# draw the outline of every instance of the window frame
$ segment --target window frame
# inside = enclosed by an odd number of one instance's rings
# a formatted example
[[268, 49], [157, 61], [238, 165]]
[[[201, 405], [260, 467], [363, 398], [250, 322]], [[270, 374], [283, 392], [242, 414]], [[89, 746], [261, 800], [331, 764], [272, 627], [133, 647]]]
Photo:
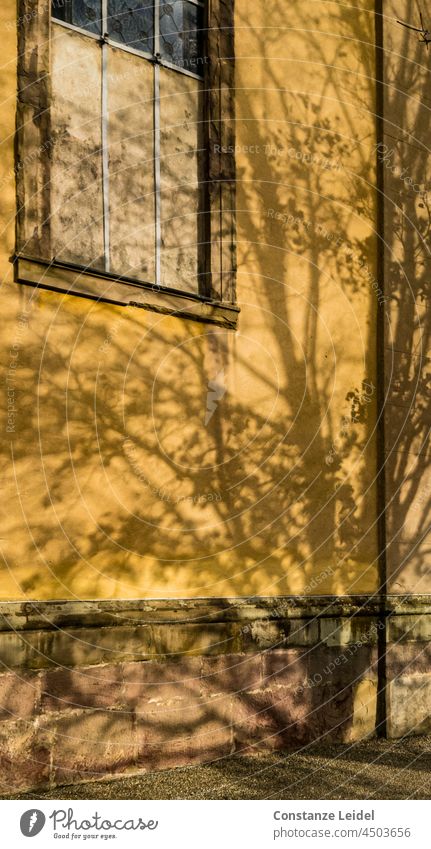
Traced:
[[[18, 95], [16, 146], [17, 199], [17, 234], [14, 261], [16, 282], [129, 306], [136, 306], [232, 327], [236, 326], [239, 310], [236, 301], [235, 141], [234, 86], [234, 2], [227, 0], [190, 1], [204, 8], [203, 76], [149, 53], [118, 43], [104, 34], [100, 35], [52, 17], [50, 7], [45, 0], [32, 0], [33, 14], [28, 14], [29, 0], [19, 0], [19, 20], [24, 22], [19, 28]], [[49, 181], [50, 148], [50, 43], [52, 22], [99, 41], [103, 51], [111, 47], [133, 53], [152, 63], [155, 69], [154, 80], [158, 76], [157, 69], [162, 67], [203, 81], [205, 142], [202, 189], [205, 195], [203, 213], [199, 215], [201, 226], [200, 240], [202, 251], [198, 276], [201, 290], [195, 294], [160, 285], [160, 266], [155, 281], [141, 282], [129, 277], [111, 273], [108, 266], [105, 271], [56, 260], [50, 250]], [[42, 213], [38, 222], [26, 201], [31, 198], [29, 182], [37, 186], [36, 192]], [[40, 154], [32, 162], [34, 173], [28, 176], [28, 150], [35, 148]], [[102, 145], [102, 166], [107, 167], [106, 135]], [[160, 256], [160, 232], [157, 236]], [[155, 42], [154, 54], [159, 53]], [[102, 3], [106, 12], [107, 0]]]

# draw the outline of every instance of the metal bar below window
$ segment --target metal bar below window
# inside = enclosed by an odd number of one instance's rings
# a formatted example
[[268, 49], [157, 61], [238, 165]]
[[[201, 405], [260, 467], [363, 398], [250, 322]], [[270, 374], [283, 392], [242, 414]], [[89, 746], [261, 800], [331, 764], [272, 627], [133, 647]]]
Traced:
[[149, 61], [154, 61], [153, 55], [149, 52], [142, 50], [137, 49], [130, 46], [117, 41], [105, 34], [105, 40], [111, 48], [118, 49], [124, 52], [140, 57]]
[[203, 81], [204, 76], [195, 72], [189, 70], [179, 65], [170, 62], [164, 58], [160, 57], [159, 60], [159, 64], [163, 67], [169, 70], [191, 77], [200, 81]]
[[92, 32], [88, 30], [68, 22], [52, 17], [51, 23], [85, 36], [100, 41], [100, 34]]

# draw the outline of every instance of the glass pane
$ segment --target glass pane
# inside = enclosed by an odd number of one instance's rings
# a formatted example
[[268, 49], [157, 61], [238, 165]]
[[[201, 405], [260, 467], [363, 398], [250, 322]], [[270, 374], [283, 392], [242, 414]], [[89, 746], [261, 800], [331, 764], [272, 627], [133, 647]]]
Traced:
[[155, 215], [153, 113], [154, 69], [151, 63], [123, 50], [110, 47], [108, 59], [108, 79], [109, 123], [108, 128], [109, 162], [110, 255], [112, 272], [151, 282], [155, 280]]
[[200, 153], [201, 148], [202, 82], [184, 74], [178, 74], [162, 67], [160, 71], [160, 108], [161, 142], [160, 146], [161, 194], [161, 228], [162, 240], [161, 263], [161, 285], [198, 293], [199, 275], [199, 260], [201, 193], [200, 189], [202, 157]]
[[96, 268], [104, 268], [101, 136], [101, 52], [98, 41], [59, 26], [52, 41], [51, 90], [51, 129], [56, 142], [50, 150], [51, 171], [50, 178], [51, 227], [52, 253], [59, 259]]
[[152, 53], [153, 49], [153, 0], [108, 0], [108, 33], [112, 40], [139, 50]]
[[203, 12], [202, 8], [184, 0], [173, 0], [173, 2], [160, 2], [160, 51], [162, 58], [187, 70], [202, 74], [202, 34]]
[[52, 16], [57, 19], [80, 27], [96, 34], [100, 34], [101, 30], [101, 0], [52, 0], [51, 5]]

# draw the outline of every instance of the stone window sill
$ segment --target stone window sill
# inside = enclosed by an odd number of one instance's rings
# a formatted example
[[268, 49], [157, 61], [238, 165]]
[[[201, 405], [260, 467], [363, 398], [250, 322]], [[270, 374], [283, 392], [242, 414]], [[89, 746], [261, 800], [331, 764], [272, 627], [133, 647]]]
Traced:
[[72, 295], [90, 298], [98, 301], [114, 303], [120, 305], [147, 309], [159, 313], [217, 325], [232, 329], [237, 327], [239, 307], [233, 304], [213, 301], [200, 296], [176, 290], [158, 287], [152, 284], [136, 282], [131, 279], [94, 271], [60, 262], [46, 262], [19, 255], [14, 260], [16, 282]]

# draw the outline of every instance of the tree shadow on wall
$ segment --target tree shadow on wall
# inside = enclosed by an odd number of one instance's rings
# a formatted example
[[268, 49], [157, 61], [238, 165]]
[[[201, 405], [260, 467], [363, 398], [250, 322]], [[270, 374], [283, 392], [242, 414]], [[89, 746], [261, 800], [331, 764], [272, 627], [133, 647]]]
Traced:
[[[376, 395], [373, 356], [375, 314], [373, 168], [370, 152], [373, 122], [368, 110], [372, 83], [357, 72], [370, 64], [371, 17], [362, 11], [353, 20], [341, 11], [315, 14], [315, 33], [299, 28], [300, 7], [272, 5], [274, 26], [263, 30], [238, 15], [259, 60], [256, 86], [242, 85], [243, 59], [238, 54], [238, 282], [242, 311], [238, 333], [204, 326], [87, 303], [75, 309], [67, 300], [50, 320], [34, 322], [20, 351], [19, 385], [20, 407], [13, 443], [17, 486], [30, 532], [21, 549], [20, 563], [31, 563], [37, 545], [38, 567], [25, 569], [19, 583], [30, 597], [43, 582], [56, 597], [91, 595], [244, 595], [281, 593], [358, 592], [376, 588], [375, 471], [374, 428]], [[295, 32], [295, 55], [288, 61], [278, 59], [280, 30]], [[28, 486], [29, 446], [35, 442], [33, 482]], [[256, 89], [266, 90], [268, 121], [256, 111], [263, 98]]]
[[[431, 316], [429, 307], [430, 237], [431, 220], [429, 154], [430, 108], [428, 91], [430, 60], [424, 45], [412, 38], [409, 31], [394, 24], [387, 26], [386, 38], [385, 135], [379, 151], [384, 183], [386, 245], [385, 250], [385, 276], [390, 307], [386, 315], [385, 339], [386, 399], [385, 412], [386, 450], [387, 532], [389, 589], [398, 593], [429, 593], [429, 530], [431, 502], [430, 453], [429, 435], [431, 420], [429, 405]], [[397, 7], [397, 16], [403, 18], [402, 11]], [[404, 4], [407, 17], [411, 10]]]

